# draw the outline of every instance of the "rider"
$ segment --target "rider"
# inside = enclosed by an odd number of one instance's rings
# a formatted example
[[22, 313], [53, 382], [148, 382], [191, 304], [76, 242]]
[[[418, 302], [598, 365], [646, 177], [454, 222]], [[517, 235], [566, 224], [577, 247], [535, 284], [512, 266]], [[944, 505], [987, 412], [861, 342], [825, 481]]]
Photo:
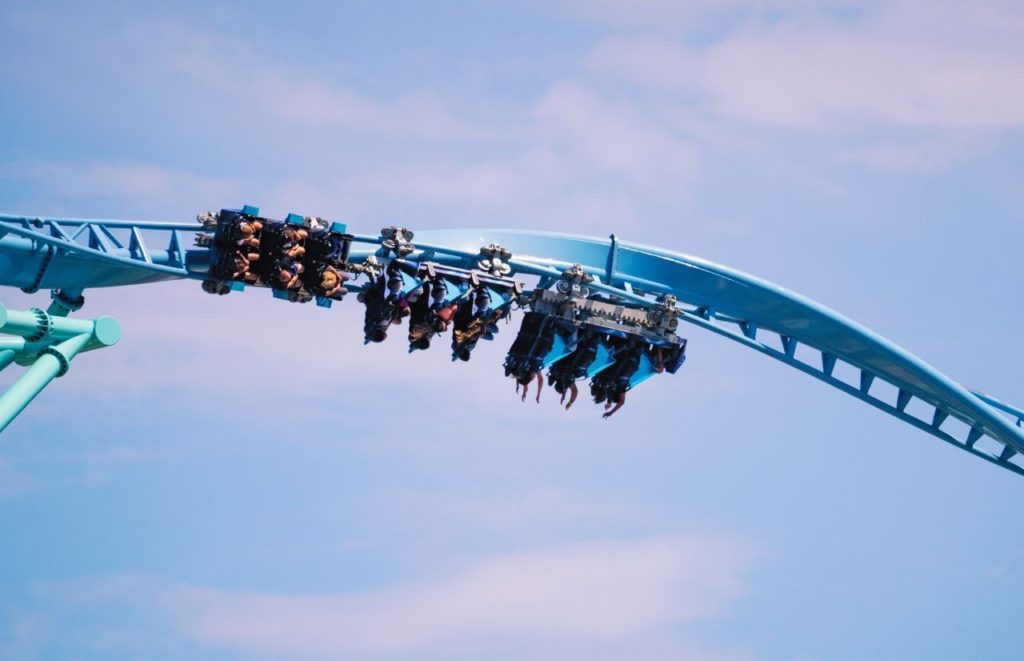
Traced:
[[301, 279], [305, 288], [314, 295], [329, 298], [339, 299], [347, 293], [344, 283], [349, 279], [348, 275], [340, 271], [332, 265], [320, 262], [314, 264], [302, 274]]
[[471, 297], [462, 298], [456, 307], [453, 317], [453, 334], [452, 343], [453, 359], [468, 361], [474, 348], [481, 338], [492, 339], [497, 320], [503, 317], [507, 311], [505, 307], [500, 307], [492, 312], [490, 308], [490, 295], [485, 288], [481, 287], [474, 291]]
[[[597, 358], [597, 352], [599, 344], [599, 334], [589, 329], [581, 336], [573, 353], [554, 363], [548, 373], [548, 381], [561, 396], [560, 404], [565, 404], [566, 410], [570, 409], [578, 397], [578, 388], [575, 381], [586, 376], [589, 368]], [[569, 402], [565, 402], [567, 392], [569, 396]]]
[[456, 303], [446, 304], [447, 288], [443, 280], [439, 278], [425, 283], [409, 296], [409, 333], [410, 351], [427, 349], [430, 345], [430, 341], [432, 337], [445, 331], [451, 321], [457, 307]]
[[308, 234], [307, 229], [286, 226], [283, 231], [285, 242], [282, 247], [285, 255], [292, 260], [297, 259], [305, 254], [305, 248], [301, 244], [307, 238]]
[[344, 295], [347, 291], [344, 286], [347, 276], [331, 265], [327, 265], [321, 273], [321, 281], [319, 287], [323, 292], [323, 296], [329, 298], [339, 298]]
[[530, 382], [536, 380], [538, 385], [536, 399], [539, 403], [544, 380], [541, 370], [544, 357], [552, 350], [554, 341], [555, 323], [549, 316], [532, 311], [525, 314], [520, 330], [505, 360], [505, 374], [515, 379], [517, 384], [516, 393], [522, 386], [522, 401], [526, 400]]
[[365, 305], [364, 326], [364, 335], [367, 342], [379, 343], [386, 339], [388, 328], [391, 324], [392, 316], [389, 303], [385, 299], [385, 293], [386, 284], [383, 277], [377, 277], [365, 290], [361, 297]]
[[431, 301], [428, 295], [429, 285], [424, 284], [419, 290], [415, 301], [410, 304], [409, 327], [409, 351], [428, 349], [430, 345], [430, 340], [434, 332], [433, 310], [431, 308]]
[[273, 286], [278, 289], [297, 290], [302, 288], [301, 276], [305, 271], [303, 264], [287, 257], [283, 257], [277, 261], [276, 266], [277, 276], [276, 281]]
[[625, 405], [626, 393], [630, 388], [630, 380], [640, 367], [641, 359], [646, 347], [645, 343], [634, 337], [628, 340], [626, 344], [614, 354], [614, 362], [609, 368], [597, 374], [591, 384], [591, 393], [596, 403], [604, 403], [605, 412], [602, 417], [606, 419], [610, 417]]

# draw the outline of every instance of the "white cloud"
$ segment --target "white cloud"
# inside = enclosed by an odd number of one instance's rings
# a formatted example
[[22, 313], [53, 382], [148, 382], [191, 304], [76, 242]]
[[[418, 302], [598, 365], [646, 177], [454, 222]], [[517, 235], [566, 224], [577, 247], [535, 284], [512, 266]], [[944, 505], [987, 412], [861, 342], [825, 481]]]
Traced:
[[696, 153], [692, 146], [625, 104], [601, 97], [580, 85], [560, 84], [552, 87], [538, 104], [535, 113], [542, 122], [542, 130], [549, 132], [556, 145], [564, 144], [577, 154], [578, 162], [630, 180], [639, 187], [656, 186], [687, 186], [696, 167]]
[[[454, 115], [440, 97], [432, 92], [412, 90], [399, 93], [390, 98], [377, 98], [327, 79], [314, 77], [307, 72], [284, 66], [239, 43], [226, 46], [220, 35], [212, 35], [182, 26], [169, 25], [159, 27], [160, 60], [173, 72], [182, 74], [206, 87], [211, 94], [246, 112], [268, 112], [291, 122], [316, 127], [338, 127], [354, 131], [375, 133], [383, 135], [451, 140], [481, 138], [482, 134]], [[335, 61], [321, 70], [336, 75], [344, 73], [347, 64]], [[153, 36], [145, 35], [151, 44]]]
[[547, 551], [492, 557], [444, 578], [373, 591], [320, 596], [289, 596], [241, 593], [185, 586], [172, 590], [167, 601], [189, 635], [206, 644], [287, 656], [360, 656], [412, 654], [420, 658], [436, 654], [448, 657], [491, 649], [510, 650], [528, 658], [550, 647], [585, 643], [592, 649], [665, 635], [679, 626], [722, 615], [743, 590], [741, 575], [749, 563], [749, 553], [733, 541], [694, 536], [572, 545]]
[[805, 128], [840, 127], [862, 122], [933, 128], [1004, 128], [1024, 124], [1024, 39], [1024, 27], [1019, 6], [895, 3], [881, 5], [858, 18], [823, 19], [815, 10], [781, 20], [749, 24], [704, 48], [645, 37], [610, 40], [598, 45], [589, 59], [595, 70], [622, 76], [641, 84], [698, 94], [705, 107], [721, 114], [759, 122]]
[[718, 536], [684, 535], [613, 541], [594, 541], [518, 553], [484, 556], [451, 571], [384, 587], [316, 595], [257, 593], [220, 589], [132, 573], [37, 583], [18, 598], [17, 605], [0, 600], [12, 616], [0, 623], [0, 651], [57, 650], [134, 657], [159, 647], [177, 657], [215, 650], [244, 658], [476, 659], [590, 660], [631, 658], [715, 661], [750, 659], [752, 655], [735, 644], [726, 647], [701, 644], [698, 624], [728, 617], [731, 607], [745, 592], [745, 575], [754, 564], [756, 552], [742, 540]]
[[[481, 138], [483, 134], [453, 112], [447, 99], [432, 91], [413, 86], [383, 94], [360, 90], [351, 73], [364, 63], [333, 58], [314, 67], [289, 62], [281, 53], [291, 47], [286, 42], [252, 45], [246, 38], [233, 38], [217, 27], [225, 25], [225, 9], [190, 13], [151, 9], [111, 12], [70, 9], [64, 11], [20, 10], [1, 17], [14, 31], [38, 36], [39, 40], [59, 42], [60, 69], [66, 72], [70, 59], [86, 80], [95, 80], [95, 95], [130, 95], [131, 99], [143, 98], [186, 115], [200, 117], [195, 124], [213, 123], [225, 131], [248, 125], [247, 139], [269, 140], [278, 136], [265, 135], [274, 118], [280, 121], [276, 133], [291, 125], [319, 128], [336, 128], [355, 133], [389, 137], [453, 140]], [[196, 143], [190, 126], [177, 133]], [[168, 130], [166, 126], [153, 126], [153, 131]]]
[[607, 98], [586, 87], [571, 82], [551, 85], [534, 104], [522, 112], [522, 127], [508, 131], [511, 143], [493, 151], [499, 155], [482, 160], [420, 159], [415, 165], [386, 166], [346, 177], [341, 188], [363, 198], [398, 197], [448, 207], [489, 212], [488, 216], [504, 223], [510, 215], [518, 227], [542, 228], [556, 222], [564, 230], [603, 234], [613, 228], [638, 219], [636, 208], [641, 199], [678, 201], [688, 196], [697, 171], [698, 150], [670, 123], [660, 123], [654, 115], [627, 101]]
[[667, 38], [655, 37], [613, 37], [601, 41], [592, 49], [586, 59], [587, 65], [596, 71], [615, 75], [648, 86], [661, 89], [685, 88], [695, 83], [701, 61], [699, 53]]

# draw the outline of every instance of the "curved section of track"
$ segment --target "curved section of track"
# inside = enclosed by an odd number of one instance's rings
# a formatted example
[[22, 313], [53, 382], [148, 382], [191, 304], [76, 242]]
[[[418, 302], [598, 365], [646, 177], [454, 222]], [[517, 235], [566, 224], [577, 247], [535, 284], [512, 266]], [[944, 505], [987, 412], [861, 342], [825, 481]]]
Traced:
[[[629, 303], [653, 307], [658, 296], [671, 293], [680, 301], [682, 319], [770, 356], [969, 453], [1024, 476], [1023, 411], [977, 391], [966, 388], [896, 344], [824, 306], [764, 280], [712, 262], [661, 249], [618, 241], [552, 233], [491, 229], [421, 231], [416, 234], [416, 251], [406, 258], [474, 268], [484, 245], [497, 244], [512, 252], [513, 273], [534, 275], [550, 284], [571, 264], [579, 264], [596, 278], [590, 287]], [[204, 250], [187, 250], [186, 234], [203, 231], [201, 225], [186, 223], [173, 224], [0, 216], [0, 283], [29, 290], [40, 287], [74, 289], [135, 284], [178, 278], [205, 279]], [[356, 235], [350, 256], [354, 261], [380, 252], [380, 235]], [[839, 378], [836, 368], [841, 362], [853, 366], [856, 376], [852, 381]], [[929, 414], [923, 418], [910, 412], [921, 406], [907, 408], [915, 398], [925, 403]], [[894, 387], [896, 395], [888, 400], [880, 391], [883, 380]], [[951, 430], [950, 418], [963, 421], [965, 431], [958, 435]]]

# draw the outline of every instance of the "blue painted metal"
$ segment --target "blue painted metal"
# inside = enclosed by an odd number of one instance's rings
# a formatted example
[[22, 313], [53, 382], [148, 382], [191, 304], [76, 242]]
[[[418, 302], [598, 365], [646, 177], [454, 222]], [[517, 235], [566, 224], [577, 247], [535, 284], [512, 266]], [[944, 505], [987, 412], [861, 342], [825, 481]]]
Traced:
[[609, 239], [610, 244], [609, 246], [605, 272], [605, 276], [604, 283], [614, 286], [614, 280], [618, 267], [618, 242], [615, 234], [610, 234]]
[[828, 352], [822, 352], [821, 356], [822, 358], [822, 371], [827, 376], [831, 376], [834, 370], [838, 358], [835, 354]]
[[897, 410], [901, 412], [906, 409], [913, 396], [910, 391], [902, 388], [898, 389], [897, 404]]
[[875, 378], [874, 374], [866, 370], [862, 370], [860, 378], [860, 389], [863, 393], [868, 394], [871, 386]]
[[781, 335], [780, 340], [783, 346], [784, 352], [787, 357], [791, 359], [795, 357], [795, 353], [798, 345], [797, 341], [790, 337], [785, 335]]
[[[405, 258], [410, 261], [429, 260], [462, 268], [475, 268], [482, 246], [494, 243], [512, 251], [510, 264], [518, 275], [535, 275], [548, 284], [556, 282], [566, 268], [577, 262], [597, 280], [589, 285], [592, 291], [615, 296], [624, 303], [653, 307], [658, 296], [672, 293], [681, 304], [680, 319], [752, 348], [968, 452], [1024, 476], [1024, 468], [1011, 460], [1024, 451], [1024, 433], [1016, 423], [1024, 417], [1024, 411], [965, 388], [901, 347], [824, 306], [771, 283], [715, 263], [671, 251], [624, 242], [551, 233], [508, 230], [470, 229], [418, 231], [415, 238], [416, 251]], [[184, 232], [202, 232], [199, 224], [40, 218], [21, 216], [0, 216], [0, 284], [22, 287], [81, 288], [144, 283], [175, 278], [204, 279], [206, 273], [205, 250], [185, 250]], [[349, 261], [355, 263], [381, 251], [379, 235], [355, 235]], [[896, 386], [899, 394], [893, 403], [871, 394], [873, 384], [880, 380]], [[967, 438], [957, 438], [942, 429], [944, 420], [951, 416], [967, 424]], [[847, 383], [834, 375], [839, 361], [859, 370], [860, 383]], [[936, 414], [924, 420], [907, 412], [913, 397], [929, 404]], [[820, 354], [821, 366], [798, 359], [795, 352], [801, 344]], [[977, 443], [985, 436], [1000, 446], [994, 451], [978, 448]]]
[[[641, 297], [596, 282], [590, 285], [593, 290], [611, 293], [633, 303], [653, 305], [652, 295], [671, 293], [693, 308], [683, 312], [680, 319], [716, 333], [776, 359], [974, 455], [1023, 475], [1024, 471], [1001, 452], [997, 454], [976, 447], [906, 412], [906, 402], [887, 402], [833, 376], [835, 365], [839, 360], [896, 386], [902, 391], [983, 430], [985, 435], [1018, 453], [1024, 450], [1024, 433], [989, 404], [903, 348], [822, 305], [761, 279], [702, 259], [651, 247], [616, 241], [616, 279], [650, 294]], [[575, 262], [594, 275], [606, 274], [609, 241], [551, 233], [508, 230], [442, 230], [418, 232], [417, 248], [466, 260], [476, 255], [481, 243], [497, 243], [513, 252], [512, 265], [518, 272], [553, 277]], [[745, 335], [740, 324], [752, 325], [822, 352], [822, 369], [799, 360], [789, 353]]]
[[571, 354], [575, 347], [567, 342], [565, 337], [559, 332], [554, 333], [552, 348], [542, 360], [542, 370], [548, 370], [554, 363]]
[[588, 368], [586, 378], [593, 378], [595, 375], [611, 366], [614, 362], [614, 358], [606, 342], [602, 339], [598, 345], [596, 358]]
[[[162, 223], [54, 218], [0, 215], [0, 283], [25, 289], [76, 289], [128, 285], [191, 277], [201, 277], [200, 273], [187, 270], [184, 233], [193, 233], [203, 229], [198, 223]], [[122, 233], [129, 244], [118, 248], [122, 241], [113, 242], [107, 234]], [[201, 267], [206, 250], [191, 251]], [[100, 240], [97, 226], [105, 228], [104, 239]], [[52, 250], [52, 264], [45, 263]]]

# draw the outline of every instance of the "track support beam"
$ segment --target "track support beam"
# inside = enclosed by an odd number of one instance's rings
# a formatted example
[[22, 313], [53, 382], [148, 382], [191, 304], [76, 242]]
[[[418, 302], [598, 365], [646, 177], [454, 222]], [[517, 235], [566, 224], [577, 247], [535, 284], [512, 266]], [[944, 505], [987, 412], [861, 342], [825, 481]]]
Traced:
[[55, 316], [36, 308], [28, 311], [11, 311], [0, 305], [0, 342], [0, 370], [15, 362], [26, 365], [27, 369], [0, 397], [0, 431], [4, 430], [25, 407], [53, 380], [67, 373], [72, 360], [82, 352], [114, 345], [120, 337], [120, 325], [111, 317], [105, 316], [92, 321]]

